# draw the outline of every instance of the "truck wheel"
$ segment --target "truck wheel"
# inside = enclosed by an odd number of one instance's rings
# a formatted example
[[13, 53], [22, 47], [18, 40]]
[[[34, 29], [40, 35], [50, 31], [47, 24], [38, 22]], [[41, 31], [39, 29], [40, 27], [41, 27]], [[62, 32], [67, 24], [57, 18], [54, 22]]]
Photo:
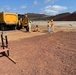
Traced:
[[14, 27], [15, 31], [17, 28], [15, 25]]
[[5, 26], [3, 25], [1, 25], [1, 30], [4, 31], [5, 30]]
[[12, 29], [15, 30], [18, 28], [16, 26], [12, 26]]

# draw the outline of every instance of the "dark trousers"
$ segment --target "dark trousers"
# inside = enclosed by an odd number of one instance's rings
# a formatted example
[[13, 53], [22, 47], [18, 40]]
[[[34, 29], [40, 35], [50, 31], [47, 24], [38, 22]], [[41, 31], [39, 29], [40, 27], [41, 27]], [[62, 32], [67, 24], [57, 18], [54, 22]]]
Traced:
[[29, 27], [28, 26], [24, 26], [24, 28], [25, 28], [28, 33], [29, 31]]

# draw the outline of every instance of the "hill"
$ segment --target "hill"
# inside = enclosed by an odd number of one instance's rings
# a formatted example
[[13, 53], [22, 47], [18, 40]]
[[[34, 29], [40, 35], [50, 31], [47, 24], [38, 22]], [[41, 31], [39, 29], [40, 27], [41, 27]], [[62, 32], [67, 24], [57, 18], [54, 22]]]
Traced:
[[[62, 13], [54, 16], [51, 16], [43, 14], [39, 14], [31, 13], [27, 13], [29, 21], [30, 20], [49, 20], [54, 19], [56, 21], [76, 21], [76, 12], [71, 13], [67, 12], [66, 13]], [[24, 15], [19, 14], [19, 17], [22, 17]]]
[[60, 21], [76, 21], [76, 13], [73, 13], [69, 15], [58, 19]]

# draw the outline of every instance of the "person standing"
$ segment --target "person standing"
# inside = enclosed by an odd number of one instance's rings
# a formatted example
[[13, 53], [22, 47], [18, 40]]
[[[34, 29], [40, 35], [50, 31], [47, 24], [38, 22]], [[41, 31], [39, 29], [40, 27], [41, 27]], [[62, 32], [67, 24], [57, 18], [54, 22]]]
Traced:
[[20, 18], [20, 30], [22, 27], [22, 18]]
[[51, 26], [49, 20], [48, 22], [47, 27], [49, 34], [51, 30], [50, 28]]
[[33, 22], [29, 21], [29, 32], [31, 32], [31, 23]]
[[52, 18], [51, 23], [51, 31], [54, 32], [54, 22]]
[[20, 24], [21, 26], [20, 20], [19, 18], [17, 25], [17, 29], [20, 29]]

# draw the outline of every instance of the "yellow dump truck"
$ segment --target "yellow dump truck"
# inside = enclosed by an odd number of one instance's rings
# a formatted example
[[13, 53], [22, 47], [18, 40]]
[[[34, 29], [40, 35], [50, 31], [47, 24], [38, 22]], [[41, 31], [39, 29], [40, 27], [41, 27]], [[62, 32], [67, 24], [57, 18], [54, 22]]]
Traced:
[[12, 29], [16, 29], [16, 28], [18, 21], [18, 14], [14, 13], [12, 13], [0, 12], [0, 28], [1, 30], [5, 30], [9, 28]]

